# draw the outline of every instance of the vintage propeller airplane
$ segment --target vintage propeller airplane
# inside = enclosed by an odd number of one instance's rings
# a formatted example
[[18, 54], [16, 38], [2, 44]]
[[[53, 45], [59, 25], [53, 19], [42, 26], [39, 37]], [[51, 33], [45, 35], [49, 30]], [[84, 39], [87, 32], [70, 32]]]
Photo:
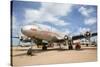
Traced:
[[74, 40], [85, 38], [89, 40], [89, 38], [97, 35], [97, 33], [90, 33], [88, 30], [85, 34], [75, 35], [77, 36], [72, 36], [71, 38], [67, 35], [66, 34], [63, 38], [58, 34], [57, 33], [42, 29], [42, 28], [36, 25], [25, 25], [27, 26], [23, 26], [21, 29], [21, 33], [26, 36], [28, 37], [24, 38], [23, 36], [19, 37], [11, 37], [14, 38], [18, 38], [20, 41], [25, 42], [31, 42], [31, 48], [28, 49], [27, 53], [32, 54], [32, 44], [35, 43], [38, 45], [36, 46], [41, 45], [42, 45], [42, 50], [47, 50], [47, 46], [54, 43], [59, 43], [57, 44], [65, 43], [66, 46], [68, 44], [69, 47], [67, 48], [71, 49], [74, 47], [72, 45]]

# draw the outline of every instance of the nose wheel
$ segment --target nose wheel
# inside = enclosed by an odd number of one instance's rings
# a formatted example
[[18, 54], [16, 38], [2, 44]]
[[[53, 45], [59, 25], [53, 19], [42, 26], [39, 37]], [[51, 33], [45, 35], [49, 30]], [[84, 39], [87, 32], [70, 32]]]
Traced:
[[33, 56], [32, 49], [33, 48], [29, 48], [27, 52], [27, 55]]
[[33, 56], [32, 50], [33, 52], [32, 48], [32, 44], [33, 46], [34, 39], [32, 39], [31, 42], [31, 46], [27, 51], [27, 55]]

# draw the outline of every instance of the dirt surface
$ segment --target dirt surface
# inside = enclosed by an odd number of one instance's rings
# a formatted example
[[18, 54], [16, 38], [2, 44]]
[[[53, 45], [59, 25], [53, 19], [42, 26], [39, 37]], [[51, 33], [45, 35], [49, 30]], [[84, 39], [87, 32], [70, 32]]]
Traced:
[[27, 66], [32, 65], [36, 65], [51, 64], [57, 64], [68, 63], [72, 63], [87, 62], [96, 61], [97, 59], [97, 48], [95, 47], [85, 47], [83, 46], [81, 50], [73, 50], [61, 49], [57, 47], [52, 48], [48, 48], [48, 50], [46, 51], [42, 51], [41, 48], [39, 48], [33, 47], [33, 54], [35, 55], [31, 56], [27, 56], [27, 54], [26, 56], [27, 50], [29, 47], [13, 47], [12, 50], [12, 64], [15, 66], [22, 66], [29, 65]]

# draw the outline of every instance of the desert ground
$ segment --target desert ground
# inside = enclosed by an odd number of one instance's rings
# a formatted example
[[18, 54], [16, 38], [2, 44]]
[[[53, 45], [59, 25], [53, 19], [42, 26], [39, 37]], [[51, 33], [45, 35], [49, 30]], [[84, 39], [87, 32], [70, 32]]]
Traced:
[[44, 51], [40, 49], [42, 48], [38, 48], [35, 46], [33, 46], [33, 54], [35, 55], [31, 56], [27, 56], [27, 49], [31, 47], [12, 47], [12, 53], [11, 58], [12, 62], [11, 60], [13, 66], [24, 66], [28, 65], [27, 66], [33, 65], [37, 65], [52, 64], [56, 64], [71, 63], [75, 63], [86, 62], [97, 61], [97, 48], [92, 46], [93, 47], [88, 47], [82, 46], [81, 50], [69, 50], [65, 48], [60, 49], [59, 47], [48, 48], [48, 50]]

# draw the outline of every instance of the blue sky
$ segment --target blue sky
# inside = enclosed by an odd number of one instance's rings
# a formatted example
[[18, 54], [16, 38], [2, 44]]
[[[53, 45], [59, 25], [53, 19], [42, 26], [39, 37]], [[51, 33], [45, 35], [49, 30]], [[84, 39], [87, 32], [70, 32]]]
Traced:
[[[13, 29], [13, 33], [12, 31], [13, 36], [18, 36], [19, 32], [20, 34], [20, 29], [23, 25], [32, 24], [37, 24], [42, 27], [50, 29], [52, 29], [53, 32], [62, 32], [64, 34], [70, 34], [71, 36], [76, 35], [88, 30], [92, 32], [96, 32], [97, 30], [97, 6], [93, 5], [87, 5], [71, 4], [55, 3], [38, 2], [30, 2], [26, 1], [28, 2], [22, 1], [13, 1], [13, 12], [12, 10], [13, 14], [12, 16], [13, 22], [12, 21], [13, 25], [12, 27]], [[14, 42], [16, 41], [17, 43], [17, 40], [14, 40]]]

